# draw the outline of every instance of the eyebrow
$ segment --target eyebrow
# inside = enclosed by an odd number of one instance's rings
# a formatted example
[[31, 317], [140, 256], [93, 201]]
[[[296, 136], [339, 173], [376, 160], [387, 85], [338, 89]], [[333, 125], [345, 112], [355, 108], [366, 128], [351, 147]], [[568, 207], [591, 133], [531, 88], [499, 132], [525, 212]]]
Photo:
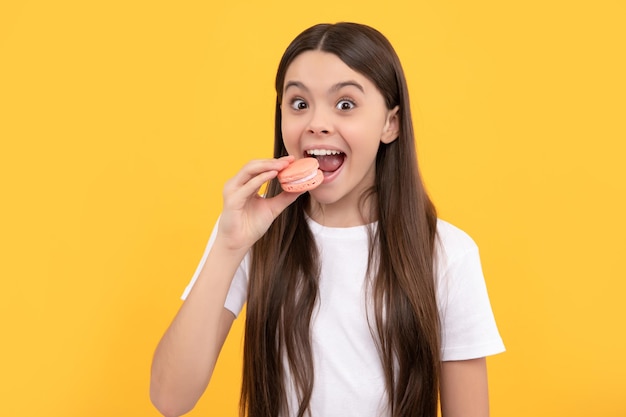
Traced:
[[[352, 80], [348, 80], [334, 84], [329, 90], [329, 92], [335, 92], [345, 87], [350, 86], [356, 87], [358, 89], [363, 93], [365, 93], [363, 86], [357, 82]], [[304, 90], [308, 92], [309, 90], [302, 82], [296, 81], [288, 81], [285, 85], [285, 87], [283, 91], [287, 91], [290, 87], [296, 87]]]

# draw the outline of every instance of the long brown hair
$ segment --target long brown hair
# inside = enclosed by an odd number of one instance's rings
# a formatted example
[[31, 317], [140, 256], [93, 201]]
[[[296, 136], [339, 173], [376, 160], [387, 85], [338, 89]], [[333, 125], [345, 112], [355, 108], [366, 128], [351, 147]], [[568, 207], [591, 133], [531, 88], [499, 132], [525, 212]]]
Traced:
[[[435, 294], [433, 263], [436, 228], [436, 211], [426, 193], [418, 170], [414, 136], [406, 82], [400, 62], [392, 46], [382, 34], [368, 26], [353, 23], [318, 24], [302, 32], [287, 48], [279, 65], [276, 78], [275, 157], [286, 156], [281, 130], [281, 103], [285, 73], [293, 59], [306, 50], [319, 50], [335, 54], [348, 66], [367, 77], [375, 84], [385, 99], [387, 108], [400, 107], [400, 134], [394, 142], [380, 145], [376, 160], [376, 178], [374, 186], [363, 198], [373, 198], [373, 216], [379, 222], [370, 242], [371, 296], [373, 300], [372, 335], [378, 348], [384, 373], [390, 413], [394, 417], [419, 416], [435, 417], [437, 413], [440, 360], [440, 327]], [[305, 215], [309, 200], [308, 194], [304, 194], [278, 217], [264, 236], [254, 245], [251, 265], [245, 330], [243, 383], [241, 398], [241, 413], [253, 417], [274, 417], [287, 414], [286, 373], [291, 375], [299, 400], [298, 417], [304, 416], [308, 410], [314, 383], [314, 374], [310, 333], [310, 322], [318, 294], [319, 259]], [[281, 191], [276, 180], [268, 185], [267, 196], [274, 196]]]

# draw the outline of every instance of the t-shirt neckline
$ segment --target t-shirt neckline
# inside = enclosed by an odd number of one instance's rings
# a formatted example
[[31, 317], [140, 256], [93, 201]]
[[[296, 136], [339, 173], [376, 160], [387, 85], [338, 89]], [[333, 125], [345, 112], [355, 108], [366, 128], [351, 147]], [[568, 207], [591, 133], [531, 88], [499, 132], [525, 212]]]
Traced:
[[347, 239], [359, 239], [367, 235], [370, 228], [375, 232], [378, 222], [373, 222], [368, 224], [348, 227], [333, 227], [325, 226], [315, 221], [305, 213], [305, 217], [310, 228], [314, 235], [320, 235], [328, 237]]

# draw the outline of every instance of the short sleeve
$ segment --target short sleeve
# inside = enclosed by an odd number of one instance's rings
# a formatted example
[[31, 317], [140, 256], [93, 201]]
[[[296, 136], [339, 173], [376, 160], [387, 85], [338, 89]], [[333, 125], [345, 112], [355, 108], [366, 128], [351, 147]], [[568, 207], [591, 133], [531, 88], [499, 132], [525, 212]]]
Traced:
[[451, 225], [445, 223], [438, 228], [441, 245], [438, 255], [439, 261], [437, 268], [438, 280], [438, 298], [442, 337], [442, 360], [447, 361], [472, 359], [492, 355], [503, 352], [505, 348], [497, 328], [490, 302], [482, 269], [478, 248], [468, 235]]
[[[239, 266], [233, 278], [225, 303], [224, 307], [231, 311], [237, 317], [243, 308], [247, 298], [247, 292], [248, 276], [250, 256], [250, 252], [248, 252]], [[201, 259], [189, 283], [186, 287], [181, 297], [184, 301], [186, 299], [198, 278], [206, 262], [209, 253], [215, 241], [219, 224], [219, 218], [213, 229]]]

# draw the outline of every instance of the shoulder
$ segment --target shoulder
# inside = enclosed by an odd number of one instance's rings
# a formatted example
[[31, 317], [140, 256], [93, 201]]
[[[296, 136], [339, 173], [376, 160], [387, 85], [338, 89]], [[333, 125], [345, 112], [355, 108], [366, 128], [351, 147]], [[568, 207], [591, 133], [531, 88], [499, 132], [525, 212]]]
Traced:
[[437, 299], [442, 329], [442, 360], [447, 361], [465, 360], [487, 356], [504, 351], [504, 346], [498, 332], [492, 312], [482, 268], [478, 246], [469, 234], [457, 227], [443, 220], [438, 220], [435, 248], [435, 272]]
[[480, 267], [480, 258], [478, 246], [470, 235], [458, 227], [442, 219], [438, 219], [437, 224], [437, 234], [435, 240], [434, 263], [436, 274], [439, 278], [446, 275], [457, 275], [464, 276], [470, 271]]
[[456, 226], [442, 219], [437, 219], [437, 232], [435, 244], [437, 254], [443, 255], [449, 259], [453, 259], [468, 253], [478, 251], [478, 246], [477, 245], [470, 235]]

